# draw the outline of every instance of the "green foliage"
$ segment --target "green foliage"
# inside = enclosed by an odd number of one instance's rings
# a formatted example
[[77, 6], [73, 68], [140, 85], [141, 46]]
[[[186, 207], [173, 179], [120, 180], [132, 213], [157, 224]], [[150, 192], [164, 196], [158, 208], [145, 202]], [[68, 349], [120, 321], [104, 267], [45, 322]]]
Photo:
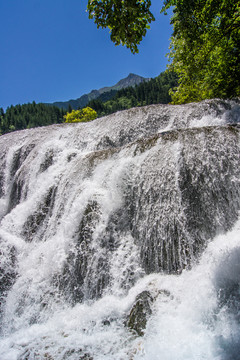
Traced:
[[97, 112], [98, 116], [102, 116], [113, 113], [120, 110], [128, 109], [133, 107], [161, 103], [166, 104], [172, 101], [171, 97], [169, 94], [169, 90], [177, 86], [177, 77], [175, 73], [170, 71], [165, 71], [155, 78], [149, 81], [143, 82], [135, 86], [122, 89], [116, 92], [115, 96], [111, 99], [107, 101], [101, 101], [101, 97], [98, 98], [89, 102], [88, 105], [92, 108]]
[[224, 98], [230, 98], [236, 96], [240, 96], [240, 68], [239, 64], [240, 54], [240, 6], [239, 1], [233, 0], [201, 0], [196, 1], [182, 0], [170, 0], [165, 2], [165, 10], [171, 5], [175, 5], [172, 20], [174, 28], [171, 44], [170, 58], [172, 62], [170, 66], [179, 76], [179, 85], [172, 94], [174, 103], [183, 103], [217, 97]]
[[[169, 68], [178, 74], [179, 84], [172, 93], [173, 103], [182, 103], [216, 97], [229, 98], [240, 95], [240, 68], [239, 64], [240, 54], [240, 5], [239, 0], [164, 0], [162, 12], [166, 13], [169, 8], [173, 6], [173, 15], [171, 21], [173, 25], [173, 33], [169, 57], [171, 63]], [[151, 21], [155, 20], [150, 10], [151, 0], [88, 0], [89, 17], [94, 19], [98, 27], [109, 27], [111, 32], [111, 39], [116, 45], [121, 44], [126, 45], [133, 53], [138, 52], [137, 46], [145, 35]]]
[[91, 108], [89, 107], [88, 107], [81, 109], [77, 110], [73, 110], [70, 112], [69, 112], [64, 116], [66, 124], [67, 123], [86, 122], [93, 120], [97, 117], [97, 112]]
[[4, 134], [16, 130], [20, 130], [40, 126], [44, 126], [53, 124], [57, 123], [61, 123], [64, 121], [63, 117], [66, 112], [62, 109], [60, 109], [54, 106], [49, 106], [41, 103], [37, 104], [34, 102], [32, 103], [7, 107], [5, 114], [3, 110], [4, 109], [0, 109], [0, 132]]
[[138, 49], [137, 45], [139, 45], [143, 37], [146, 33], [146, 30], [150, 28], [149, 24], [155, 20], [153, 14], [150, 12], [151, 0], [88, 0], [88, 6], [89, 18], [93, 19], [99, 29], [99, 27], [106, 28], [107, 26], [110, 30], [110, 36], [112, 41], [117, 45], [121, 44], [126, 46], [130, 49], [132, 53], [137, 53]]

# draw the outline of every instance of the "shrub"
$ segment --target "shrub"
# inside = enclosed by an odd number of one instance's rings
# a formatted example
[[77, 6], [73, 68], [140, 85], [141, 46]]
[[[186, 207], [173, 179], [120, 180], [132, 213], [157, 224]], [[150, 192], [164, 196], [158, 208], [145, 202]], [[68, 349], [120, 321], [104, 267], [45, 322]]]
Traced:
[[97, 112], [91, 108], [89, 107], [84, 108], [79, 110], [72, 110], [72, 112], [68, 113], [64, 116], [65, 120], [65, 123], [85, 122], [87, 122], [93, 120], [97, 117]]

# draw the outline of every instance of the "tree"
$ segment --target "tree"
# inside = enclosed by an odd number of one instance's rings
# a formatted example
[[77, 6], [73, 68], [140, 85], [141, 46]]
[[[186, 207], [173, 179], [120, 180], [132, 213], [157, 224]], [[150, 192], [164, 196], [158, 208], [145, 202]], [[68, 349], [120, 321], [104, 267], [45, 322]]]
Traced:
[[[169, 58], [171, 62], [170, 68], [178, 74], [179, 80], [179, 85], [172, 93], [174, 103], [182, 103], [216, 97], [226, 98], [240, 95], [240, 68], [239, 64], [240, 54], [240, 7], [239, 0], [164, 0], [162, 12], [166, 13], [169, 8], [173, 6], [173, 15], [171, 21], [173, 25], [173, 33], [171, 41]], [[151, 0], [89, 0], [88, 5], [89, 17], [94, 19], [98, 27], [109, 27], [111, 32], [111, 39], [116, 45], [121, 44], [126, 45], [133, 53], [138, 52], [137, 46], [145, 35], [151, 21], [155, 20], [150, 10]]]
[[197, 0], [197, 1], [167, 0], [165, 3], [165, 8], [175, 4], [172, 22], [174, 30], [171, 42], [170, 58], [172, 62], [170, 66], [179, 75], [179, 85], [172, 93], [173, 103], [183, 103], [193, 101], [199, 101], [208, 98], [220, 97], [221, 98], [230, 98], [236, 96], [240, 96], [240, 68], [239, 64], [240, 54], [240, 5], [238, 0]]
[[6, 109], [6, 113], [0, 109], [0, 131], [4, 134], [16, 130], [20, 130], [33, 127], [40, 126], [44, 126], [49, 125], [55, 123], [61, 123], [64, 121], [63, 116], [66, 112], [66, 111], [62, 109], [60, 111], [57, 107], [44, 104], [41, 103], [37, 104], [34, 101], [33, 103], [25, 104], [21, 105], [11, 106]]
[[73, 111], [69, 113], [69, 112], [64, 116], [65, 120], [66, 123], [85, 122], [87, 122], [93, 120], [97, 117], [97, 112], [91, 108], [89, 107], [84, 108], [79, 110], [71, 110]]

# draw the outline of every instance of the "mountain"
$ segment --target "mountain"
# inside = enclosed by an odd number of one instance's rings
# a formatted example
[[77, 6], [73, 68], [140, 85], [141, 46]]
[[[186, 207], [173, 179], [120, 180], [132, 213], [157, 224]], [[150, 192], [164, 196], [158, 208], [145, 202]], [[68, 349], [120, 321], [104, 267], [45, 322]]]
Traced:
[[[131, 73], [127, 78], [121, 80], [115, 85], [111, 87], [107, 87], [97, 90], [93, 90], [90, 94], [82, 96], [82, 105], [90, 107], [96, 111], [98, 117], [100, 117], [119, 111], [136, 107], [153, 104], [166, 104], [171, 102], [171, 96], [168, 91], [177, 86], [177, 76], [174, 72], [165, 71], [155, 78], [151, 79], [145, 79]], [[81, 104], [74, 104], [77, 100], [72, 100], [73, 103], [67, 103], [67, 110], [50, 104], [36, 103], [12, 106], [6, 109], [6, 114], [0, 107], [0, 134], [4, 134], [12, 131], [39, 126], [44, 126], [56, 123], [60, 123], [64, 122], [64, 117], [70, 104], [75, 107]], [[97, 97], [98, 98], [88, 101], [90, 97]], [[133, 82], [136, 85], [132, 86]], [[138, 85], [136, 82], [140, 82]]]
[[148, 81], [151, 79], [149, 78], [145, 78], [135, 74], [131, 73], [127, 76], [127, 77], [119, 81], [118, 83], [111, 87], [105, 87], [100, 89], [99, 92], [101, 94], [105, 92], [108, 92], [112, 90], [117, 90], [117, 91], [127, 87], [134, 86], [146, 81]]
[[178, 83], [178, 79], [176, 73], [168, 71], [164, 71], [158, 76], [148, 81], [143, 82], [137, 85], [124, 88], [117, 90], [114, 96], [109, 100], [107, 97], [109, 93], [103, 93], [96, 99], [91, 100], [87, 105], [96, 111], [99, 118], [100, 117], [119, 111], [136, 107], [154, 104], [167, 104], [171, 102], [170, 89], [174, 89]]
[[95, 99], [100, 96], [100, 95], [105, 94], [105, 100], [109, 100], [115, 95], [117, 91], [128, 87], [137, 85], [143, 82], [149, 81], [151, 79], [149, 78], [145, 78], [135, 74], [131, 73], [126, 77], [126, 78], [122, 79], [117, 83], [115, 85], [107, 87], [104, 87], [98, 90], [92, 90], [90, 93], [82, 95], [82, 96], [74, 100], [73, 99], [68, 101], [62, 102], [55, 102], [48, 105], [53, 105], [67, 110], [70, 104], [73, 110], [74, 109], [78, 109], [80, 107], [84, 107], [90, 101]]
[[59, 124], [14, 132], [0, 136], [0, 356], [1, 360], [168, 360], [239, 360], [240, 309], [240, 248], [239, 244], [240, 222], [240, 100], [211, 100], [185, 105], [153, 105], [126, 110], [85, 123]]

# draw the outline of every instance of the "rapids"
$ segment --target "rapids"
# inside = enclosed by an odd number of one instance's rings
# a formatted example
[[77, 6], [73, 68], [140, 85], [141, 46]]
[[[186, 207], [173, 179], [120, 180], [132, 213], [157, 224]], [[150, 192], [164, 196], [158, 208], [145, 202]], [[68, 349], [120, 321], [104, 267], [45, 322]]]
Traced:
[[55, 125], [10, 133], [0, 137], [0, 359], [5, 360], [141, 360], [240, 360], [240, 232], [239, 141], [240, 103], [238, 99], [229, 101], [211, 100], [181, 106], [155, 105], [127, 110], [87, 123]]

